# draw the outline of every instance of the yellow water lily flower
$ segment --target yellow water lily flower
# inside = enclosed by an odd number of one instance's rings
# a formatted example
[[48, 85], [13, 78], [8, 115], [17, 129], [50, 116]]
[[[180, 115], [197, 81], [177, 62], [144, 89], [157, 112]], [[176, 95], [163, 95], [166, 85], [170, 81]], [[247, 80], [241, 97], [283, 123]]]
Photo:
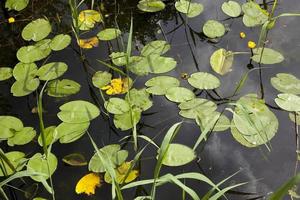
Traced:
[[104, 21], [103, 20], [101, 15], [98, 11], [94, 10], [84, 10], [80, 12], [78, 16], [79, 29], [82, 30], [88, 30], [94, 27], [95, 23], [100, 22]]
[[102, 90], [106, 90], [106, 94], [110, 95], [123, 94], [127, 92], [128, 91], [131, 84], [131, 80], [127, 78], [115, 78], [110, 81], [110, 84], [105, 86], [100, 89]]
[[[128, 183], [133, 181], [137, 178], [139, 174], [138, 170], [131, 170], [128, 175], [127, 178], [126, 176], [128, 172], [129, 168], [130, 169], [132, 162], [124, 162], [124, 163], [120, 165], [116, 170], [115, 168], [116, 176], [116, 182], [120, 184], [124, 182], [124, 183]], [[110, 183], [112, 181], [110, 176], [106, 171], [104, 178], [105, 182]], [[126, 180], [125, 178], [126, 177]]]
[[244, 39], [246, 36], [245, 32], [240, 32], [240, 34], [239, 34], [241, 39]]
[[96, 37], [91, 37], [93, 38], [84, 39], [80, 39], [78, 40], [78, 44], [81, 48], [86, 49], [90, 49], [94, 47], [98, 47], [99, 41], [100, 40]]
[[256, 47], [256, 43], [253, 41], [248, 41], [248, 48], [253, 49]]
[[95, 191], [96, 187], [100, 187], [101, 183], [101, 181], [99, 175], [95, 173], [90, 173], [84, 176], [77, 182], [75, 190], [77, 194], [81, 194], [84, 193], [88, 195], [96, 194], [95, 193]]
[[14, 23], [15, 22], [15, 18], [14, 17], [10, 17], [9, 19], [8, 17], [8, 23]]

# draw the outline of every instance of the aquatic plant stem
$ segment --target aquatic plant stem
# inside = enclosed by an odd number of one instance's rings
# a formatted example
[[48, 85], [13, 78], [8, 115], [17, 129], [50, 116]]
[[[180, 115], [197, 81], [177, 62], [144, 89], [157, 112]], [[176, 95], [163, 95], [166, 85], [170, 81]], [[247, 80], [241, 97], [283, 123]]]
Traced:
[[296, 175], [298, 170], [299, 157], [298, 153], [299, 155], [299, 137], [298, 122], [297, 124], [298, 117], [296, 112], [294, 112], [294, 118], [295, 122], [294, 123], [295, 127], [293, 128], [295, 128], [296, 144], [296, 162], [295, 166], [294, 175]]

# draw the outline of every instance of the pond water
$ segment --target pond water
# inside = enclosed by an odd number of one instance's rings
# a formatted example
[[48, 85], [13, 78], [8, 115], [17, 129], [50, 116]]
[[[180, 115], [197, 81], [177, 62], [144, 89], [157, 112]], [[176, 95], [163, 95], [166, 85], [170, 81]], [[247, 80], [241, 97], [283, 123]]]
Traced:
[[[168, 41], [172, 48], [165, 54], [172, 57], [177, 61], [177, 67], [167, 74], [181, 80], [181, 85], [190, 88], [188, 82], [182, 78], [182, 73], [190, 74], [199, 71], [212, 73], [220, 79], [222, 85], [216, 90], [221, 97], [228, 97], [233, 93], [243, 74], [248, 71], [249, 55], [237, 55], [234, 60], [232, 72], [222, 76], [215, 73], [210, 67], [209, 58], [214, 51], [220, 48], [224, 48], [239, 52], [247, 50], [247, 44], [248, 40], [258, 41], [260, 28], [246, 28], [243, 24], [241, 18], [229, 18], [219, 9], [224, 1], [198, 0], [206, 8], [199, 16], [187, 19], [174, 8], [172, 1], [166, 1], [167, 7], [162, 11], [155, 13], [144, 13], [136, 9], [137, 1], [120, 1], [102, 2], [105, 9], [105, 22], [107, 27], [114, 26], [115, 5], [120, 9], [117, 20], [120, 30], [124, 33], [122, 37], [127, 41], [130, 24], [131, 12], [133, 17], [133, 55], [138, 55], [139, 50], [148, 42], [159, 39]], [[241, 171], [228, 181], [227, 185], [243, 182], [249, 182], [245, 185], [237, 188], [227, 194], [228, 199], [236, 200], [247, 199], [265, 199], [288, 179], [294, 175], [296, 158], [295, 124], [288, 118], [288, 112], [270, 108], [277, 117], [279, 122], [279, 127], [275, 136], [270, 142], [271, 152], [264, 145], [254, 148], [247, 148], [238, 143], [232, 136], [229, 129], [225, 131], [212, 133], [206, 142], [197, 149], [197, 159], [187, 165], [179, 167], [163, 167], [160, 174], [171, 173], [176, 174], [193, 171], [203, 173], [216, 183], [238, 171]], [[15, 55], [18, 49], [25, 44], [20, 35], [20, 31], [30, 20], [45, 16], [53, 23], [53, 34], [60, 33], [67, 33], [72, 34], [70, 27], [71, 20], [68, 2], [63, 0], [32, 1], [27, 9], [19, 13], [0, 12], [1, 19], [7, 18], [7, 14], [16, 16], [17, 23], [12, 24], [0, 23], [0, 65], [13, 67], [18, 61]], [[270, 84], [270, 79], [278, 73], [290, 73], [299, 78], [300, 26], [299, 17], [287, 17], [278, 19], [275, 28], [270, 31], [268, 37], [267, 47], [282, 53], [285, 58], [283, 62], [262, 70], [262, 82], [264, 90], [264, 98], [267, 104], [272, 106], [277, 107], [274, 100], [279, 92]], [[68, 166], [61, 161], [64, 156], [73, 153], [81, 153], [88, 161], [95, 152], [88, 136], [84, 135], [81, 139], [69, 144], [54, 143], [52, 149], [58, 160], [58, 167], [52, 178], [57, 200], [70, 199], [74, 200], [93, 199], [111, 199], [111, 188], [109, 184], [105, 184], [96, 190], [96, 194], [92, 196], [81, 195], [75, 194], [75, 185], [82, 176], [88, 173], [88, 166], [76, 167]], [[140, 134], [146, 135], [151, 138], [155, 137], [155, 143], [160, 144], [168, 128], [177, 122], [185, 120], [174, 142], [192, 147], [195, 143], [201, 132], [194, 120], [185, 119], [178, 115], [179, 110], [177, 104], [167, 100], [164, 96], [153, 96], [153, 106], [142, 115]], [[73, 36], [71, 45], [62, 51], [54, 52], [46, 62], [63, 61], [70, 67], [63, 77], [74, 80], [81, 84], [80, 92], [69, 97], [60, 99], [45, 95], [43, 102], [45, 126], [57, 125], [61, 122], [56, 115], [59, 111], [59, 106], [69, 101], [79, 99], [94, 102], [93, 94], [101, 100], [98, 90], [90, 84], [91, 76], [87, 74], [77, 52], [78, 46]], [[36, 93], [23, 97], [13, 97], [9, 90], [14, 80], [0, 82], [0, 115], [12, 115], [22, 119], [23, 123], [39, 131], [38, 115], [31, 110], [36, 107]], [[134, 158], [133, 144], [118, 141], [132, 132], [117, 130], [107, 118], [101, 116], [91, 122], [89, 132], [99, 147], [116, 143], [124, 144], [124, 148], [129, 151], [129, 158]], [[107, 61], [112, 50], [118, 49], [118, 45], [115, 40], [110, 42], [100, 41], [98, 47], [83, 51], [90, 65], [96, 70], [109, 70], [96, 60]], [[225, 36], [216, 41], [210, 41], [202, 34], [202, 27], [208, 19], [215, 19], [221, 21], [228, 30]], [[152, 178], [156, 162], [155, 158], [157, 150], [150, 145], [141, 158], [140, 174], [139, 179], [145, 179]], [[250, 73], [245, 85], [235, 99], [250, 93], [261, 94], [259, 74], [257, 70]], [[174, 185], [168, 184], [158, 188], [157, 195], [160, 199], [181, 199], [182, 191]], [[20, 150], [31, 156], [37, 152], [42, 152], [42, 148], [35, 142], [23, 146], [9, 147], [3, 140], [0, 144], [4, 152], [15, 150]], [[299, 0], [280, 0], [274, 16], [279, 13], [300, 11], [300, 5]], [[207, 185], [194, 181], [187, 181], [188, 185], [201, 195], [206, 193], [210, 189]], [[150, 75], [137, 78], [134, 84], [134, 88], [143, 88], [146, 81], [154, 76]], [[51, 197], [40, 183], [37, 195], [50, 199]], [[22, 192], [14, 191], [9, 193], [11, 199], [24, 199]], [[85, 38], [92, 37], [103, 28], [100, 26], [84, 35]], [[134, 190], [124, 192], [124, 199], [133, 199]], [[16, 186], [25, 189], [32, 182], [28, 179], [28, 185], [16, 181]], [[240, 39], [240, 32], [246, 32], [247, 39]], [[221, 111], [228, 104], [220, 104], [217, 111]], [[200, 97], [205, 98], [211, 98], [204, 92]], [[228, 117], [232, 119], [231, 112], [225, 112]], [[89, 2], [81, 8], [86, 9], [89, 4]], [[147, 144], [141, 141], [140, 146]], [[149, 192], [151, 187], [145, 187]], [[219, 98], [213, 93], [214, 98]]]

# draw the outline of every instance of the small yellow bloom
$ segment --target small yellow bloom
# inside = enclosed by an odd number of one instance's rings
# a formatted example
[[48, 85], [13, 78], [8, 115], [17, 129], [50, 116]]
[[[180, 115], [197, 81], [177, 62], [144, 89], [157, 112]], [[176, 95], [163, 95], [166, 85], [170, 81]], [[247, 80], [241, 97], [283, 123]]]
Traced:
[[8, 23], [14, 23], [15, 22], [15, 18], [14, 17], [10, 17], [9, 19], [8, 17]]
[[[124, 162], [124, 163], [120, 165], [116, 170], [115, 168], [116, 176], [116, 182], [120, 184], [124, 182], [124, 183], [128, 183], [134, 181], [139, 175], [139, 171], [137, 170], [131, 170], [129, 173], [128, 172], [128, 170], [130, 170], [132, 162]], [[110, 175], [106, 172], [104, 178], [105, 182], [110, 183], [112, 182]], [[126, 176], [127, 174], [128, 173], [128, 174], [127, 178]], [[124, 178], [126, 177], [126, 179]]]
[[90, 195], [95, 194], [95, 191], [96, 187], [100, 187], [101, 182], [100, 179], [99, 175], [95, 173], [90, 173], [84, 176], [77, 182], [75, 190], [77, 194], [86, 193], [84, 194]]
[[91, 37], [93, 38], [83, 39], [79, 39], [78, 44], [81, 48], [86, 49], [90, 49], [94, 47], [98, 47], [99, 43], [99, 41], [97, 37]]
[[109, 85], [107, 85], [101, 88], [101, 90], [106, 90], [106, 94], [111, 95], [122, 94], [126, 93], [129, 89], [131, 82], [128, 78], [115, 78], [117, 79], [112, 79]]
[[246, 36], [245, 32], [240, 32], [240, 34], [239, 34], [241, 39], [244, 39]]
[[256, 43], [253, 41], [248, 41], [248, 48], [252, 49], [256, 47]]

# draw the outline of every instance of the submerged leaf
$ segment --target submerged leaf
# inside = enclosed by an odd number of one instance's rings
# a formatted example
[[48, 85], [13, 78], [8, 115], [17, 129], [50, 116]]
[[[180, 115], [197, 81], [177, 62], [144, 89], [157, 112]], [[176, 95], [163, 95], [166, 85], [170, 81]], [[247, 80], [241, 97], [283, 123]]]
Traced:
[[63, 157], [62, 161], [67, 164], [71, 166], [83, 166], [87, 165], [87, 162], [85, 158], [82, 154], [77, 153], [74, 153], [67, 155]]

